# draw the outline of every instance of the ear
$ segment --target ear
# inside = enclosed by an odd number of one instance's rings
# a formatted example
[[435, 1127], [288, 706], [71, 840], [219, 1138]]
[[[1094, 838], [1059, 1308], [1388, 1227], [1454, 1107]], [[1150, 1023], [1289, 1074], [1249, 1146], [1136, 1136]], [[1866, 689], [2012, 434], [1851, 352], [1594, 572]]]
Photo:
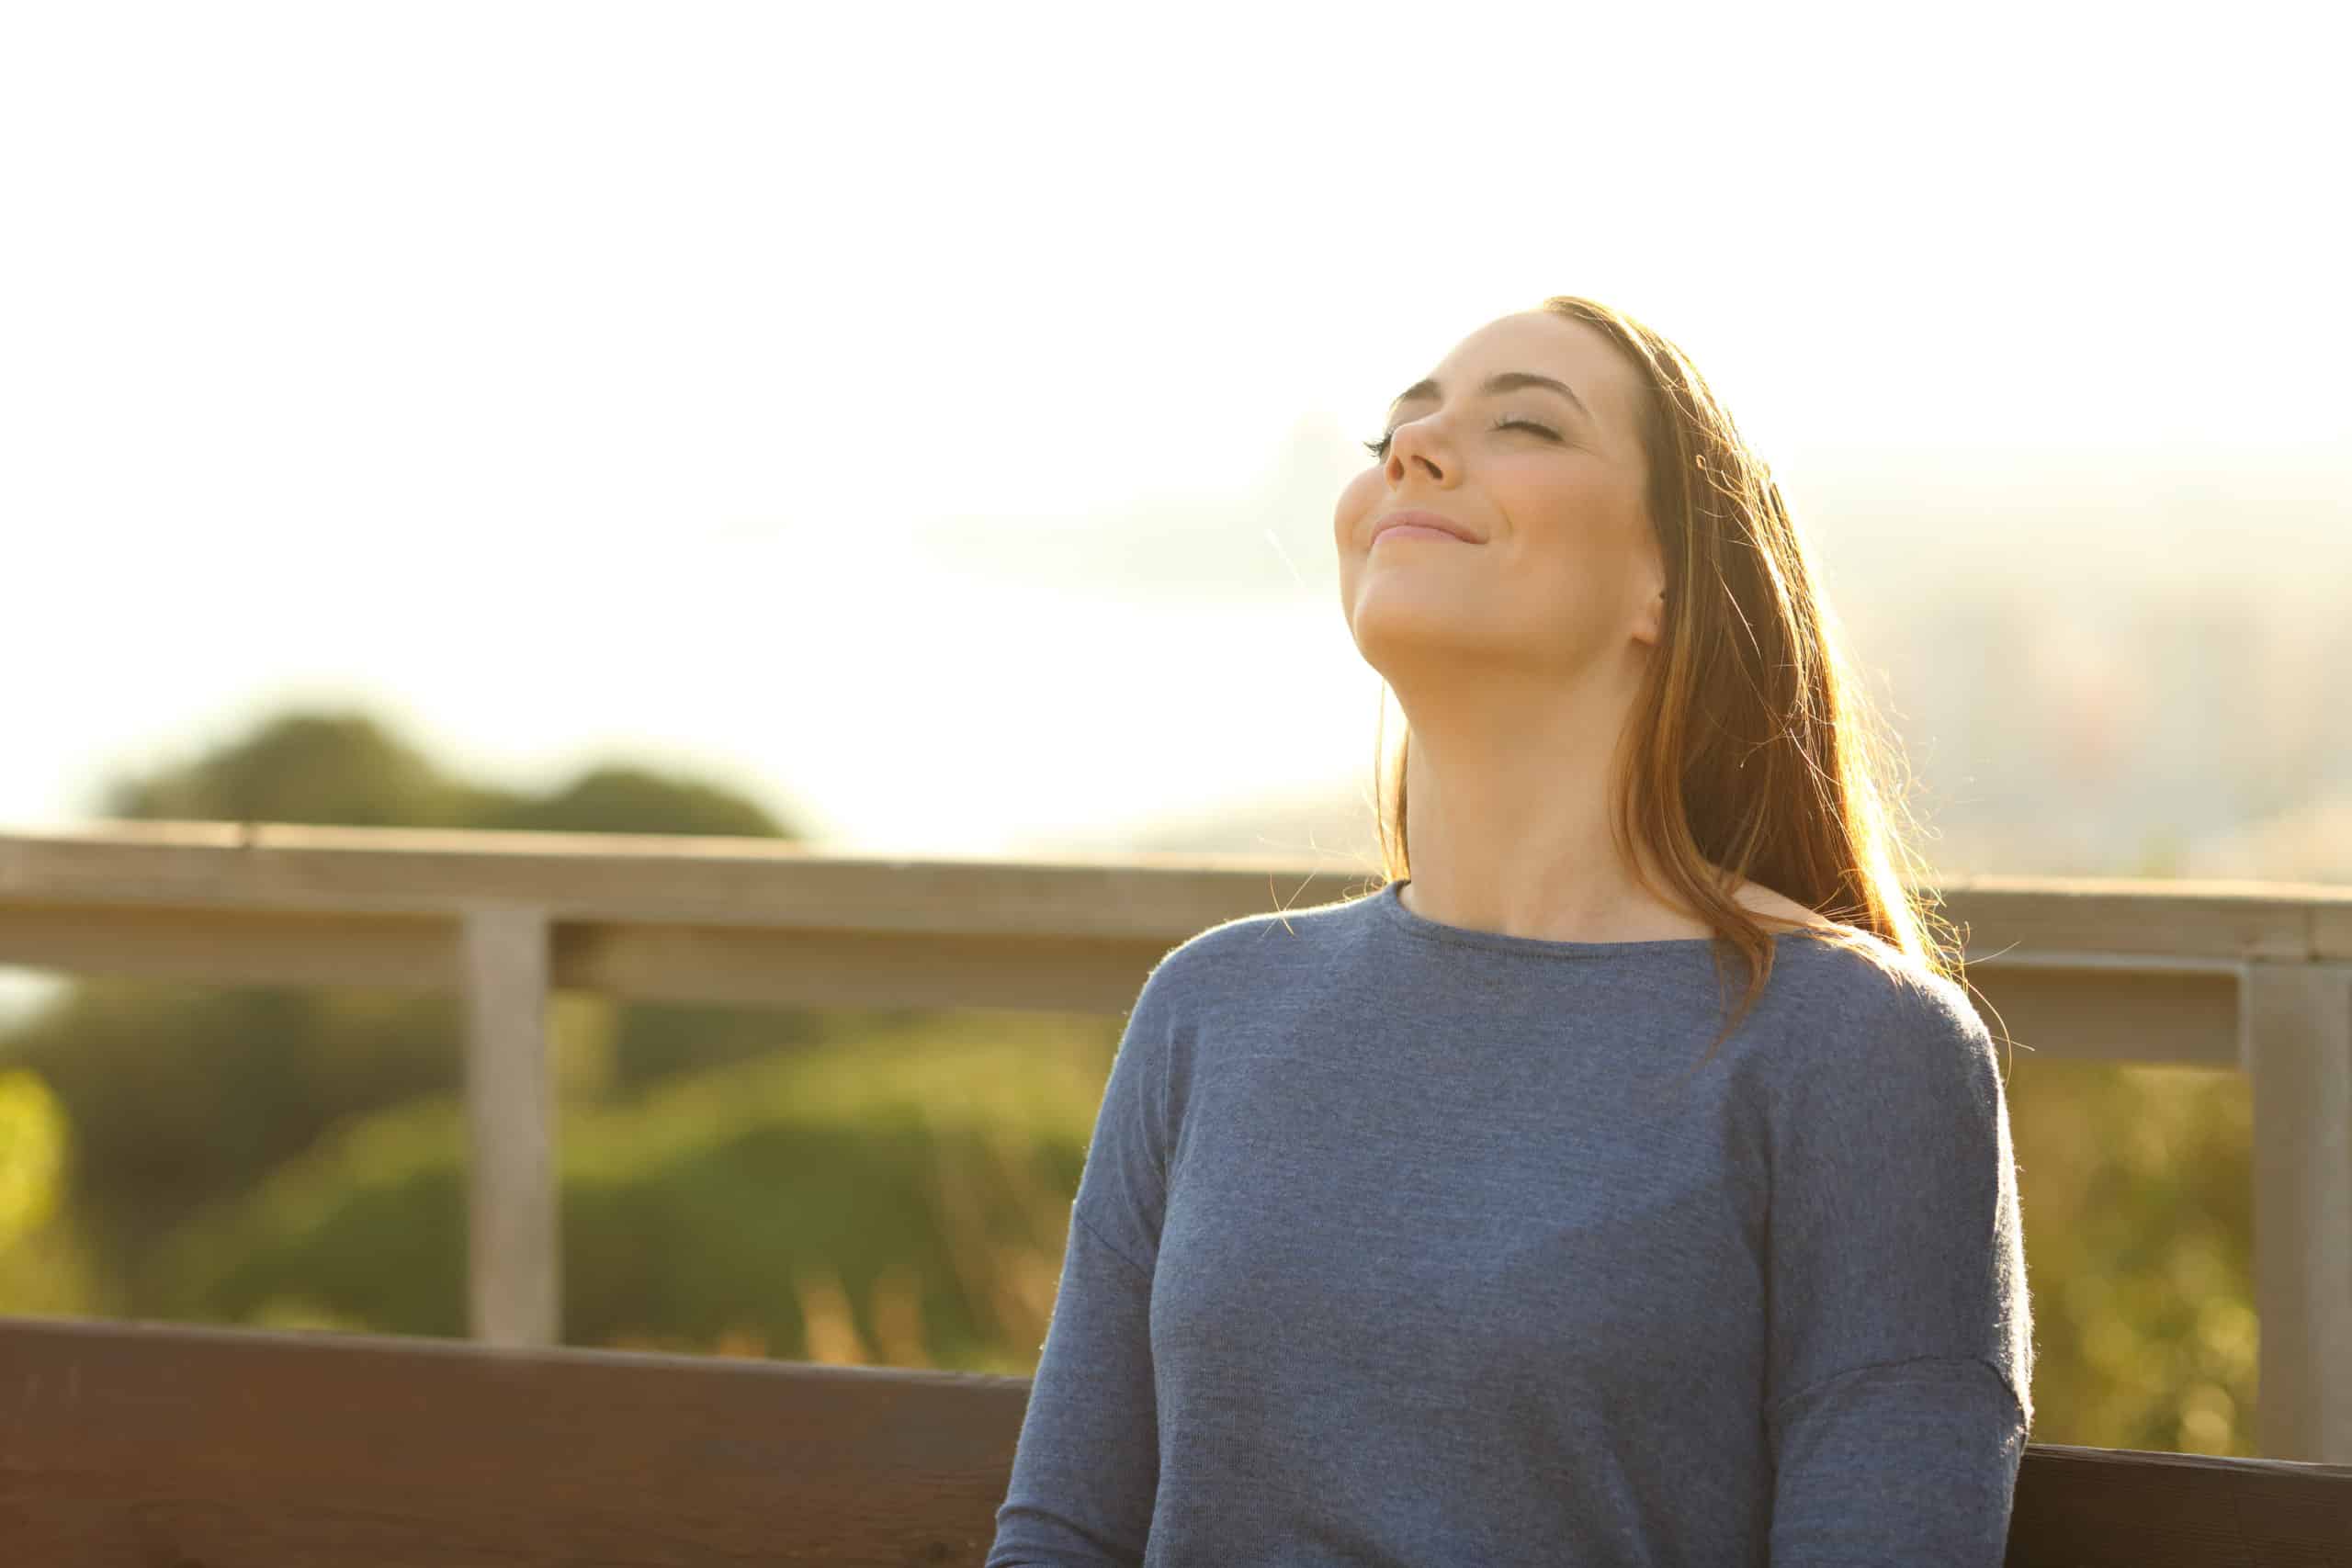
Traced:
[[1645, 603], [1636, 621], [1634, 634], [1636, 640], [1655, 648], [1662, 642], [1663, 624], [1666, 613], [1666, 593], [1663, 585], [1658, 585]]

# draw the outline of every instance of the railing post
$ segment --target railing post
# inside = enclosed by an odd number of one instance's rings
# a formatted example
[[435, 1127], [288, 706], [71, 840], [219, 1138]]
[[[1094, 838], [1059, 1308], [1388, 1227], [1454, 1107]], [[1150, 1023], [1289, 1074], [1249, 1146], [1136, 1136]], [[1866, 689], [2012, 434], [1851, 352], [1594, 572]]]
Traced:
[[560, 1333], [560, 1208], [555, 1162], [554, 1094], [546, 1020], [549, 966], [548, 915], [537, 908], [476, 906], [464, 911], [462, 931], [467, 1020], [467, 1106], [469, 1133], [469, 1292], [471, 1333], [475, 1338], [505, 1346], [551, 1346]]
[[2265, 1458], [2352, 1464], [2352, 964], [2249, 961], [2241, 1008], [2241, 1042], [2251, 1090], [2256, 1305], [2260, 1325], [2256, 1438]]

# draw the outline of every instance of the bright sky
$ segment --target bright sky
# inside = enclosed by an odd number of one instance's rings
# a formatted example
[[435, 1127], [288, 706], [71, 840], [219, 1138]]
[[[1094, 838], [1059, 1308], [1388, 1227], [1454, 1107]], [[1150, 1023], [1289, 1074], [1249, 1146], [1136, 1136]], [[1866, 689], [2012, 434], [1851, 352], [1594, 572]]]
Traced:
[[2346, 138], [2337, 53], [2242, 5], [2175, 24], [2137, 6], [1770, 8], [1671, 15], [1660, 7], [529, 5], [17, 6], [0, 14], [0, 501], [9, 696], [0, 825], [83, 818], [109, 771], [177, 761], [293, 701], [351, 701], [384, 714], [448, 762], [529, 786], [614, 756], [713, 773], [860, 852], [1014, 853], [1080, 829], [1367, 770], [1380, 688], [1350, 644], [1331, 585], [1329, 510], [1386, 400], [1477, 323], [1561, 291], [1618, 302], [1683, 343], [1784, 477], [1913, 460], [1927, 473], [2060, 447], [2091, 471], [2187, 451], [2248, 465], [2352, 442], [2338, 214]]

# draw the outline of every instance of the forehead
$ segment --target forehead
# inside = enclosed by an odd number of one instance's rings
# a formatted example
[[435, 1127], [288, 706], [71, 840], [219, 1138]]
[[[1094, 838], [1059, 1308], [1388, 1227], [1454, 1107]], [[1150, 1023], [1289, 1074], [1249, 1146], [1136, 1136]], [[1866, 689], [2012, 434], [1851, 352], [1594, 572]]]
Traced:
[[1521, 370], [1548, 374], [1566, 382], [1600, 418], [1621, 424], [1629, 420], [1636, 388], [1632, 373], [1616, 348], [1599, 330], [1545, 310], [1509, 314], [1485, 324], [1459, 341], [1430, 373], [1453, 398], [1498, 371]]

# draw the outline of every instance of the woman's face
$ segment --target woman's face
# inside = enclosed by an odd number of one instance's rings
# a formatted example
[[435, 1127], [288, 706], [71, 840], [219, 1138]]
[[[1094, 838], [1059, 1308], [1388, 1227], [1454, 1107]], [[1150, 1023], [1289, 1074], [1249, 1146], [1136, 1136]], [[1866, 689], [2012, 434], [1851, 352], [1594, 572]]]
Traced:
[[[1576, 671], [1636, 640], [1655, 643], [1663, 570], [1645, 504], [1645, 462], [1637, 432], [1638, 382], [1608, 339], [1586, 324], [1539, 310], [1503, 316], [1464, 339], [1393, 407], [1385, 452], [1343, 489], [1334, 516], [1341, 604], [1359, 650], [1391, 680], [1432, 658], [1517, 665], [1540, 678]], [[1406, 510], [1436, 513], [1469, 536], [1464, 539], [1380, 530], [1384, 519]], [[1537, 383], [1532, 377], [1561, 383], [1566, 393]]]

